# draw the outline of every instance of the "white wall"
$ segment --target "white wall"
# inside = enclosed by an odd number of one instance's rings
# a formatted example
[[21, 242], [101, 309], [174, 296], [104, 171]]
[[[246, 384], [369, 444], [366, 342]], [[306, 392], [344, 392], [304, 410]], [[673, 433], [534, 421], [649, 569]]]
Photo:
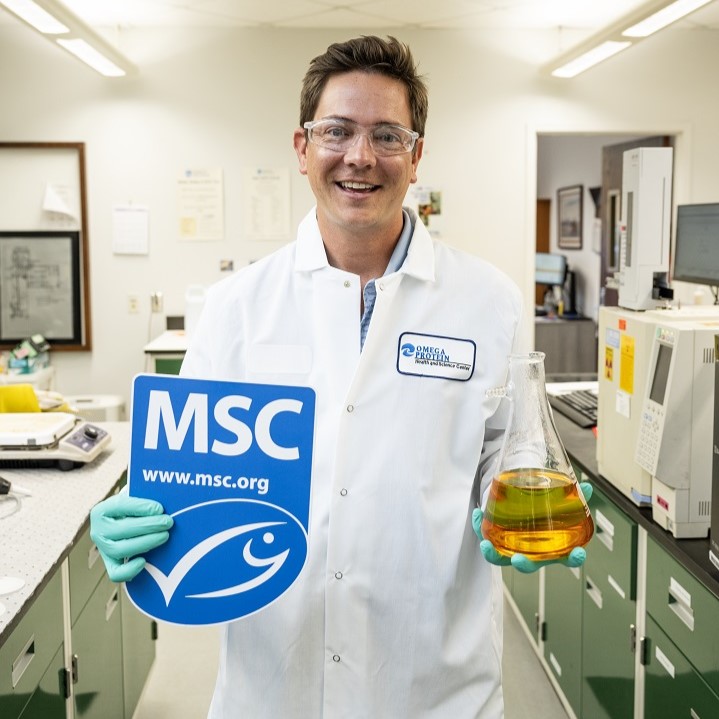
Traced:
[[[150, 292], [163, 290], [167, 314], [182, 314], [184, 289], [188, 284], [216, 280], [220, 258], [232, 258], [238, 266], [275, 248], [277, 243], [250, 242], [243, 238], [240, 207], [242, 167], [292, 167], [292, 221], [296, 224], [313, 202], [304, 178], [298, 174], [290, 138], [297, 121], [299, 88], [308, 60], [332, 42], [363, 32], [245, 30], [209, 32], [134, 31], [122, 37], [128, 55], [141, 58], [142, 71], [135, 79], [104, 80], [20, 26], [0, 26], [0, 139], [14, 141], [85, 141], [87, 153], [93, 342], [93, 352], [54, 354], [61, 392], [108, 392], [128, 395], [131, 377], [146, 367], [142, 349], [148, 338]], [[442, 188], [445, 237], [451, 243], [486, 257], [512, 276], [525, 292], [528, 315], [533, 310], [534, 218], [537, 183], [537, 135], [558, 132], [647, 134], [678, 132], [677, 202], [716, 200], [719, 196], [719, 140], [719, 94], [714, 92], [713, 69], [719, 65], [719, 33], [667, 31], [570, 82], [540, 77], [535, 64], [523, 59], [554, 53], [554, 34], [532, 33], [503, 37], [500, 32], [393, 31], [413, 46], [430, 86], [430, 113], [425, 154], [419, 170], [419, 182]], [[176, 238], [176, 178], [185, 167], [222, 167], [225, 173], [226, 237], [222, 242], [199, 244], [179, 243]], [[110, 252], [112, 205], [131, 200], [151, 207], [151, 249], [148, 257], [117, 257]], [[143, 297], [143, 313], [134, 316], [127, 313], [127, 294]], [[153, 335], [161, 330], [161, 318], [154, 319]]]

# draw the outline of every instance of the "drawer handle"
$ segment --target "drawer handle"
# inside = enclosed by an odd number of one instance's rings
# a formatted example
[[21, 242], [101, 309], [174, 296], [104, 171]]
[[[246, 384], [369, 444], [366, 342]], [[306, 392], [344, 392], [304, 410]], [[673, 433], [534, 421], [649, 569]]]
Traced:
[[693, 708], [690, 707], [690, 715], [691, 719], [701, 719], [701, 717], [695, 712]]
[[586, 591], [589, 597], [592, 599], [599, 609], [602, 609], [603, 603], [602, 593], [601, 592], [590, 578], [586, 576]]
[[15, 660], [12, 664], [12, 687], [15, 688], [32, 661], [35, 655], [35, 637], [32, 635]]
[[690, 605], [687, 604], [684, 597], [675, 592], [671, 586], [669, 589], [668, 605], [670, 610], [688, 627], [690, 631], [694, 631], [694, 615]]
[[106, 604], [105, 615], [106, 621], [108, 621], [112, 615], [119, 603], [119, 590], [116, 586], [113, 591]]
[[88, 552], [88, 569], [92, 569], [92, 568], [100, 557], [100, 553], [99, 550], [95, 544], [92, 544]]
[[615, 530], [614, 526], [604, 514], [598, 509], [595, 512], [596, 533], [595, 534], [596, 538], [610, 550], [608, 551], [613, 551], [613, 542]]

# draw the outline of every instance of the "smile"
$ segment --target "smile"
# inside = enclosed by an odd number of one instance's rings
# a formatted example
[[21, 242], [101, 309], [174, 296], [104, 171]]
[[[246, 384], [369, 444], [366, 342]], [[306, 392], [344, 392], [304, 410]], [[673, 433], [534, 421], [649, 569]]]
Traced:
[[380, 186], [362, 182], [346, 181], [341, 181], [337, 183], [342, 189], [347, 190], [365, 192], [370, 192], [376, 190]]

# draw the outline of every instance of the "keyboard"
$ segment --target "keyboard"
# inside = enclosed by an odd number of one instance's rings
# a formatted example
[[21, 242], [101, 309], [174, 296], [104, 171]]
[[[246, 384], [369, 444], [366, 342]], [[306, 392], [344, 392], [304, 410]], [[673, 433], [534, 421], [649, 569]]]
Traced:
[[550, 404], [554, 409], [567, 417], [580, 427], [585, 428], [593, 427], [597, 425], [597, 395], [595, 391], [584, 389], [554, 394], [549, 392], [548, 397]]

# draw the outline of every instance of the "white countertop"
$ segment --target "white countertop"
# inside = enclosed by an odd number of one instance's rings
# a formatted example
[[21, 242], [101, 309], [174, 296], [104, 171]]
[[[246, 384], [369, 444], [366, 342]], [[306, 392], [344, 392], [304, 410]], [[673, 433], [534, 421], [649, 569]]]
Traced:
[[150, 354], [173, 353], [184, 353], [187, 349], [188, 343], [188, 339], [184, 330], [167, 330], [147, 344], [144, 348], [144, 352]]
[[14, 504], [13, 500], [0, 498], [0, 577], [22, 578], [25, 582], [22, 588], [10, 594], [0, 594], [0, 604], [5, 608], [0, 617], [0, 646], [5, 642], [5, 632], [34, 597], [43, 581], [59, 564], [69, 551], [86, 524], [92, 507], [111, 493], [127, 468], [130, 438], [129, 422], [107, 422], [97, 424], [107, 430], [112, 438], [111, 446], [92, 462], [69, 471], [51, 468], [39, 469], [0, 469], [0, 474], [19, 488], [30, 492], [31, 496], [18, 495], [21, 503], [20, 510], [8, 515]]

